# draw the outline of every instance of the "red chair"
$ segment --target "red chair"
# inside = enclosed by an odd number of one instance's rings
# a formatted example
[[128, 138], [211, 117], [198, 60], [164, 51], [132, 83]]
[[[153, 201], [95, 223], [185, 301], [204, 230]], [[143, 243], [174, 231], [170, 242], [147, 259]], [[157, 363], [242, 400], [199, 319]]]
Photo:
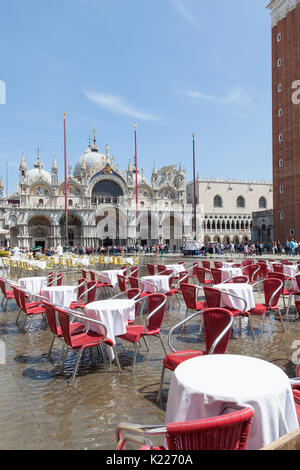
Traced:
[[69, 307], [71, 309], [76, 310], [77, 308], [82, 309], [85, 307], [85, 303], [81, 300], [84, 296], [87, 286], [87, 280], [83, 278], [78, 280], [78, 287], [77, 300], [71, 303]]
[[137, 266], [133, 266], [131, 267], [130, 268], [130, 276], [132, 277], [136, 277], [137, 279], [139, 272], [139, 267]]
[[208, 276], [211, 277], [211, 271], [201, 267], [197, 267], [199, 268], [196, 268], [196, 272], [199, 284], [202, 285], [210, 285], [212, 284], [212, 280], [210, 279], [206, 279], [206, 275], [210, 275]]
[[248, 283], [248, 281], [249, 281], [247, 276], [237, 276], [231, 279], [232, 284], [233, 283], [239, 283], [237, 284], [244, 283]]
[[214, 262], [214, 267], [217, 269], [222, 269], [223, 265], [223, 263], [221, 262]]
[[[63, 334], [61, 328], [57, 323], [55, 309], [54, 305], [44, 300], [42, 302], [45, 308], [48, 323], [51, 331], [53, 335], [52, 341], [48, 353], [48, 357], [51, 358], [51, 354], [54, 344], [56, 338], [63, 340]], [[71, 336], [83, 333], [85, 329], [85, 327], [82, 323], [78, 322], [73, 322], [70, 326], [70, 332]]]
[[5, 281], [1, 278], [0, 279], [0, 286], [3, 296], [1, 304], [1, 306], [6, 313], [9, 301], [14, 300], [14, 293], [12, 289], [7, 291], [6, 289], [6, 285]]
[[57, 286], [61, 286], [62, 285], [63, 275], [64, 277], [63, 273], [58, 273], [56, 277]]
[[191, 274], [187, 271], [182, 271], [177, 275], [179, 276], [178, 285], [178, 290], [182, 295], [182, 284], [189, 283], [190, 275]]
[[203, 310], [207, 308], [207, 306], [206, 302], [200, 301], [197, 300], [197, 290], [202, 289], [200, 286], [197, 286], [185, 283], [182, 283], [181, 287], [181, 291], [186, 305], [186, 317], [188, 316], [189, 310], [195, 311], [199, 311]]
[[133, 370], [134, 370], [136, 361], [138, 346], [140, 343], [140, 341], [143, 337], [148, 351], [149, 349], [147, 343], [148, 342], [144, 339], [151, 336], [158, 337], [160, 340], [165, 353], [166, 354], [166, 350], [161, 337], [160, 332], [161, 325], [163, 321], [166, 309], [166, 303], [167, 299], [165, 295], [161, 294], [152, 294], [147, 297], [148, 305], [148, 315], [145, 321], [144, 325], [128, 325], [126, 331], [124, 335], [118, 337], [123, 340], [131, 343], [135, 345], [133, 360]]
[[202, 261], [202, 264], [203, 268], [208, 269], [206, 270], [210, 270], [210, 261]]
[[127, 287], [128, 282], [129, 282], [124, 276], [117, 274], [118, 284], [119, 288], [121, 292], [125, 292]]
[[286, 286], [286, 282], [288, 281], [292, 282], [294, 280], [291, 277], [279, 272], [271, 272], [268, 274], [268, 278], [277, 279], [278, 279], [283, 282], [282, 283], [281, 295], [283, 300], [284, 308], [286, 308], [285, 299], [285, 297], [289, 297], [291, 295], [292, 289], [287, 289]]
[[258, 276], [260, 279], [266, 279], [268, 276], [268, 268], [266, 263], [264, 262], [259, 262], [258, 265], [260, 267], [259, 271]]
[[221, 284], [222, 282], [222, 271], [220, 269], [212, 268], [211, 271], [212, 276], [214, 285], [215, 284]]
[[241, 264], [244, 268], [245, 267], [253, 264], [255, 262], [252, 260], [245, 260], [241, 262]]
[[285, 327], [282, 319], [281, 312], [278, 306], [279, 299], [283, 288], [283, 283], [280, 279], [276, 278], [269, 278], [258, 282], [254, 285], [262, 284], [263, 286], [265, 302], [262, 304], [255, 304], [255, 308], [250, 310], [244, 315], [248, 316], [253, 338], [255, 338], [251, 320], [251, 316], [261, 316], [263, 324], [262, 327], [262, 332], [264, 332], [264, 323], [265, 315], [270, 311], [277, 311], [280, 317], [280, 320], [284, 331], [285, 331]]
[[[221, 290], [205, 286], [204, 290], [206, 301], [208, 308], [222, 308], [222, 292]], [[241, 301], [244, 306], [243, 310], [234, 309], [234, 308], [228, 306], [224, 307], [232, 314], [234, 318], [239, 318], [239, 323], [240, 335], [242, 338], [242, 318], [246, 311], [247, 306], [246, 301], [242, 298], [234, 294], [225, 291], [226, 296], [232, 297]]]
[[300, 392], [299, 385], [297, 386], [292, 386], [292, 391], [294, 399], [295, 407], [298, 420], [299, 428], [300, 426]]
[[[86, 288], [84, 292], [79, 296], [78, 297], [77, 304], [77, 308], [83, 308], [88, 304], [94, 302], [96, 298], [97, 286], [97, 281], [88, 281], [86, 284]], [[86, 298], [86, 302], [82, 301], [85, 296]]]
[[197, 282], [198, 277], [197, 276], [197, 268], [199, 267], [199, 263], [198, 262], [194, 262], [192, 268], [192, 273], [190, 275], [191, 280], [195, 280]]
[[147, 264], [147, 268], [149, 276], [151, 276], [155, 275], [155, 266], [152, 264]]
[[[248, 407], [237, 411], [215, 417], [201, 419], [189, 422], [179, 423], [171, 423], [160, 426], [146, 426], [122, 423], [117, 427], [117, 450], [124, 451], [126, 446], [127, 442], [140, 442], [144, 446], [139, 450], [174, 451], [199, 451], [204, 450], [225, 451], [245, 451], [247, 447], [254, 412], [252, 408]], [[165, 437], [166, 447], [162, 446], [155, 448], [150, 439], [154, 435], [161, 435]]]
[[[226, 309], [220, 308], [204, 309], [202, 312], [198, 311], [173, 327], [169, 332], [168, 341], [169, 346], [172, 352], [164, 358], [159, 391], [157, 399], [160, 403], [165, 371], [165, 369], [174, 371], [179, 364], [189, 359], [205, 355], [218, 354], [225, 354], [227, 348], [231, 333], [232, 326], [234, 318], [231, 312]], [[192, 319], [193, 319], [203, 313], [204, 322], [205, 336], [206, 350], [198, 350], [176, 351], [172, 344], [171, 339], [174, 331], [183, 326]]]
[[82, 277], [85, 279], [87, 279], [87, 271], [83, 269], [81, 269]]
[[71, 310], [55, 307], [55, 311], [58, 312], [59, 322], [65, 343], [66, 348], [62, 362], [61, 370], [63, 370], [67, 354], [70, 349], [74, 351], [78, 355], [72, 376], [72, 381], [75, 379], [83, 351], [89, 348], [95, 347], [99, 348], [103, 344], [105, 344], [113, 349], [119, 370], [121, 370], [116, 350], [113, 341], [107, 337], [107, 330], [105, 324], [93, 319], [89, 319], [89, 323], [95, 323], [101, 326], [103, 330], [103, 334], [98, 333], [90, 330], [81, 334], [75, 335], [71, 335], [71, 324], [70, 318], [77, 318], [85, 320], [87, 318]]
[[175, 279], [174, 271], [170, 270], [165, 270], [164, 274], [162, 275], [169, 276], [169, 291], [164, 294], [169, 298], [173, 298], [175, 296], [177, 301], [179, 304], [180, 306], [180, 303], [178, 299], [178, 294], [181, 293], [178, 289], [173, 287], [173, 283]]
[[250, 284], [256, 283], [258, 279], [260, 270], [260, 266], [255, 264], [253, 264], [248, 266], [247, 267], [247, 272]]
[[[129, 277], [129, 282], [131, 290], [132, 289], [140, 289], [140, 287], [143, 287], [143, 282], [139, 279], [135, 277]], [[150, 293], [149, 293], [141, 291], [140, 297], [143, 298], [147, 297], [152, 294]]]
[[31, 325], [33, 317], [38, 315], [42, 315], [43, 319], [46, 312], [45, 307], [39, 302], [26, 302], [26, 294], [22, 289], [18, 289], [19, 301], [21, 307], [23, 312], [25, 315], [24, 320], [22, 325], [22, 329], [24, 329], [28, 316], [30, 320], [30, 322], [28, 328], [29, 329]]
[[158, 263], [157, 267], [158, 273], [162, 273], [167, 270], [166, 266], [162, 265], [159, 265]]
[[[126, 294], [128, 299], [132, 299], [137, 301], [139, 298], [141, 293], [141, 289], [130, 289], [126, 291]], [[137, 317], [139, 310], [139, 302], [136, 302], [135, 305], [135, 320], [130, 320], [128, 321], [128, 325], [130, 325], [135, 324], [135, 321]]]
[[53, 285], [54, 282], [55, 272], [53, 271], [49, 273], [47, 277], [47, 285], [48, 287], [52, 285]]
[[273, 271], [277, 273], [282, 273], [283, 275], [284, 269], [283, 264], [279, 263], [274, 263], [273, 266]]

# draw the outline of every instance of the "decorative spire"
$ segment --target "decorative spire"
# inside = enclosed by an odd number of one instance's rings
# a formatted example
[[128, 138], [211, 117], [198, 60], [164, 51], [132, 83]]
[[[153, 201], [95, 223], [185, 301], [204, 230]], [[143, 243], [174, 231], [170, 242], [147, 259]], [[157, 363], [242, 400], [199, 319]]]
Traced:
[[108, 162], [110, 157], [109, 152], [109, 146], [107, 143], [105, 148], [106, 156], [106, 161]]
[[40, 160], [39, 156], [39, 152], [40, 150], [38, 145], [37, 152], [37, 159], [35, 163], [34, 162], [34, 167], [37, 168], [42, 169], [43, 167], [43, 165]]
[[24, 155], [24, 151], [22, 151], [22, 155], [21, 159], [20, 170], [23, 170], [21, 169], [26, 170], [27, 168], [26, 163]]
[[128, 172], [132, 172], [131, 158], [129, 158], [128, 168]]
[[84, 169], [85, 171], [86, 167], [85, 159], [84, 155], [83, 155], [81, 167], [81, 169]]
[[57, 171], [58, 169], [56, 158], [56, 156], [54, 152], [53, 156], [52, 171]]
[[0, 183], [0, 190], [3, 190], [4, 188], [3, 176], [1, 176]]
[[157, 172], [156, 164], [154, 161], [153, 170], [153, 174], [155, 174], [156, 176]]

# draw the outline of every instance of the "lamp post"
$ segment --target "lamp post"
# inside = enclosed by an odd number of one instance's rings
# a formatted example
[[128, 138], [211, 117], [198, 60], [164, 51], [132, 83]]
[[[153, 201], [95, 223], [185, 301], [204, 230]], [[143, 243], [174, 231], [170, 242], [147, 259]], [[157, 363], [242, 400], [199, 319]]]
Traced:
[[68, 232], [68, 206], [67, 187], [67, 177], [68, 179], [67, 172], [67, 162], [66, 141], [66, 114], [64, 111], [64, 156], [65, 176], [65, 251], [69, 251]]

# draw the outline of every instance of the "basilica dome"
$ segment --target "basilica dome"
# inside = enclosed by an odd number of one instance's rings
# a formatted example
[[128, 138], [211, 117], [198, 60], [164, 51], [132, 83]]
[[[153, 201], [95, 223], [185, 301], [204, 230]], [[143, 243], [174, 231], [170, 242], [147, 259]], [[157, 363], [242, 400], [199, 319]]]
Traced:
[[27, 181], [28, 185], [31, 185], [38, 181], [42, 181], [50, 185], [51, 185], [51, 174], [41, 168], [36, 168], [29, 170], [27, 174]]
[[95, 141], [94, 140], [94, 144], [89, 146], [89, 147], [81, 156], [76, 163], [73, 174], [74, 177], [80, 177], [80, 171], [84, 163], [86, 169], [90, 168], [95, 171], [102, 168], [105, 164], [107, 160], [107, 156], [100, 153]]

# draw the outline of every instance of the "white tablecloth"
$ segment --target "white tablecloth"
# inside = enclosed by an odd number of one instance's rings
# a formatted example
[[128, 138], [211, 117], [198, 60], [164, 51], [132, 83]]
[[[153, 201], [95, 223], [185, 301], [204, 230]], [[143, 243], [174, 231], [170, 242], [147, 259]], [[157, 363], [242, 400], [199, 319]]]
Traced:
[[223, 412], [225, 406], [227, 412], [237, 411], [233, 407], [238, 406], [246, 407], [250, 405], [255, 410], [248, 443], [248, 450], [256, 450], [299, 428], [290, 382], [286, 374], [277, 366], [262, 360], [245, 356], [221, 355], [210, 355], [187, 360], [176, 368], [173, 374], [168, 399], [166, 417], [166, 423], [190, 421], [217, 416]]
[[[298, 270], [298, 266], [296, 265], [283, 265], [283, 273], [288, 276], [290, 277], [294, 277]], [[269, 270], [273, 272], [274, 270], [274, 264], [281, 264], [279, 263], [268, 263]]]
[[222, 282], [229, 279], [232, 279], [233, 277], [242, 276], [243, 274], [242, 270], [239, 268], [234, 268], [230, 267], [228, 268], [223, 268], [221, 269], [222, 273]]
[[171, 270], [172, 270], [176, 273], [178, 274], [178, 273], [186, 271], [185, 267], [183, 265], [177, 264], [175, 265], [168, 265], [167, 264], [166, 269]]
[[[107, 327], [107, 337], [115, 343], [115, 337], [126, 333], [126, 328], [129, 320], [135, 320], [135, 301], [127, 299], [110, 299], [106, 300], [98, 301], [88, 304], [84, 309], [84, 314], [90, 319], [94, 319], [102, 322]], [[104, 332], [101, 326], [92, 322], [86, 321], [86, 326], [91, 330], [103, 334]], [[112, 361], [114, 357], [111, 348], [107, 349]]]
[[[143, 285], [143, 292], [152, 293], [158, 292], [159, 293], [164, 293], [169, 292], [169, 276], [159, 275], [156, 275], [152, 276], [148, 276], [142, 277]], [[155, 288], [156, 285], [156, 290]]]
[[97, 274], [102, 282], [113, 285], [113, 287], [116, 287], [118, 284], [118, 280], [117, 275], [124, 275], [123, 272], [123, 270], [119, 269], [121, 270], [112, 270], [102, 271], [101, 273], [97, 273]]
[[233, 262], [223, 262], [222, 264], [222, 268], [230, 268], [234, 265], [232, 264], [237, 264]]
[[[255, 302], [254, 298], [253, 289], [251, 285], [243, 283], [238, 284], [224, 284], [214, 285], [214, 288], [221, 290], [230, 294], [234, 294], [242, 298], [246, 301], [247, 305], [246, 312], [255, 307]], [[226, 308], [226, 306], [231, 307], [238, 310], [244, 310], [244, 303], [238, 299], [234, 297], [226, 295], [227, 294], [222, 294], [221, 299], [222, 307]]]
[[77, 300], [77, 296], [78, 290], [76, 286], [52, 286], [54, 287], [49, 287], [41, 289], [41, 295], [49, 299], [50, 302], [56, 305], [60, 305], [65, 307], [69, 307], [71, 303]]
[[40, 294], [42, 288], [46, 288], [47, 286], [47, 277], [28, 277], [26, 278], [21, 278], [18, 280], [18, 284], [30, 292], [38, 294]]

